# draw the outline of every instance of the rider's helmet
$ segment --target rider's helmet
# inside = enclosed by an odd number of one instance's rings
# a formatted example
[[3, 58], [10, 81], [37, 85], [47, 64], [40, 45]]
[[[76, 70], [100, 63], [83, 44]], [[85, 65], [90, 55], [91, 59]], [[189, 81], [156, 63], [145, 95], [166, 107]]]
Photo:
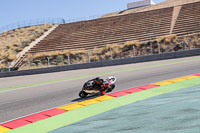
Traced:
[[95, 80], [100, 80], [100, 77], [96, 77]]
[[102, 82], [102, 80], [98, 77], [95, 78], [96, 84], [101, 84]]

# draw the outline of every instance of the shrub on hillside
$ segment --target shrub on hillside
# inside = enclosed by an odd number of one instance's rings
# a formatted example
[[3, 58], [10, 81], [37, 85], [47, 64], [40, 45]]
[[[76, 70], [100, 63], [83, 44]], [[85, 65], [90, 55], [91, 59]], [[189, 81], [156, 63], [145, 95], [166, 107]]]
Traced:
[[4, 32], [1, 34], [0, 35], [0, 48], [1, 52], [0, 57], [1, 60], [4, 60], [3, 65], [4, 63], [6, 64], [16, 59], [17, 54], [22, 51], [25, 47], [29, 46], [30, 43], [35, 40], [42, 35], [44, 35], [42, 34], [53, 26], [54, 25], [49, 25], [50, 24], [46, 25], [32, 26], [24, 28], [16, 29], [9, 31]]

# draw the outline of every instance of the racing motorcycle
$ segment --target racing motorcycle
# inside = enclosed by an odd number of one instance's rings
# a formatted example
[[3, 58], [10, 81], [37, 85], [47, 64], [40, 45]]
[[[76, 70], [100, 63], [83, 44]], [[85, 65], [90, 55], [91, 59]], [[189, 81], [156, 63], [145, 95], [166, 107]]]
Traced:
[[[82, 89], [79, 93], [79, 97], [82, 98], [84, 98], [88, 96], [89, 95], [100, 95], [102, 94], [100, 90], [101, 89], [98, 89], [94, 87], [94, 82], [96, 81], [92, 80], [90, 80], [85, 83], [84, 84]], [[115, 79], [117, 78], [112, 76], [110, 77], [109, 77], [103, 81], [103, 90], [107, 93], [112, 91], [115, 87], [115, 83], [117, 79]]]

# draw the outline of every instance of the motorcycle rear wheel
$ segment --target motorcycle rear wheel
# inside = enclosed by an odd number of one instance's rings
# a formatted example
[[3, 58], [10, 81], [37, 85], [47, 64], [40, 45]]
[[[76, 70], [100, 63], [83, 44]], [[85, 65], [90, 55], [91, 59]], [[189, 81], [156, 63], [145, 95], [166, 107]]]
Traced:
[[86, 92], [82, 91], [79, 92], [79, 97], [81, 98], [85, 98], [88, 94]]

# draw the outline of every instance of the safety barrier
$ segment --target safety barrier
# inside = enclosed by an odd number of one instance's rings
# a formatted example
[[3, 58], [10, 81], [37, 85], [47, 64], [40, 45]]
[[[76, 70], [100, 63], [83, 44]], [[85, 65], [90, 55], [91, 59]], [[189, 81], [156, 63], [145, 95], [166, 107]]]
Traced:
[[195, 56], [200, 55], [200, 49], [192, 49], [194, 50], [190, 50], [174, 52], [159, 54], [142, 56], [129, 58], [123, 59], [111, 60], [94, 62], [81, 64], [77, 64], [62, 66], [51, 67], [45, 68], [36, 69], [26, 70], [19, 71], [5, 72], [0, 73], [0, 78], [5, 77], [19, 76], [30, 75], [39, 74], [56, 72], [73, 70], [84, 69], [101, 67], [110, 66], [120, 65], [127, 64], [136, 63], [153, 61], [162, 60], [179, 58], [186, 57]]

